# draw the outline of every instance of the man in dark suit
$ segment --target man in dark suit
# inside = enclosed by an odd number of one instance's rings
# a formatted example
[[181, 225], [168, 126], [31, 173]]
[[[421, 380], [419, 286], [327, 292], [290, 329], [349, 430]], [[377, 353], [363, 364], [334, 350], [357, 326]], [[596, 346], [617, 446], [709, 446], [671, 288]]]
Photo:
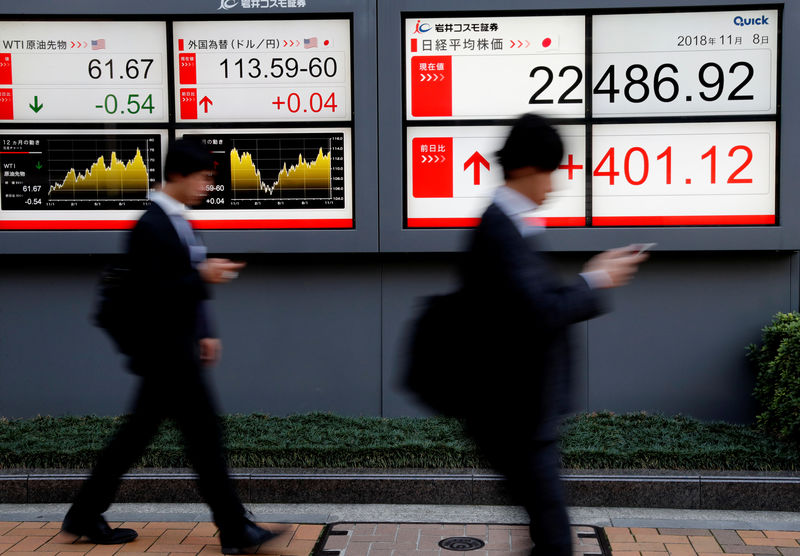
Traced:
[[507, 477], [513, 497], [526, 508], [531, 520], [530, 531], [534, 546], [532, 555], [571, 556], [571, 534], [560, 480], [559, 423], [570, 407], [570, 351], [568, 334], [570, 325], [598, 316], [604, 309], [602, 290], [627, 284], [645, 257], [632, 247], [605, 252], [588, 261], [583, 273], [567, 285], [562, 282], [539, 247], [544, 228], [522, 216], [538, 208], [552, 189], [551, 175], [561, 162], [564, 146], [554, 128], [543, 118], [526, 114], [516, 122], [498, 156], [507, 182], [499, 188], [475, 232], [463, 268], [463, 292], [482, 337], [482, 348], [475, 350], [473, 379], [481, 395], [470, 401], [466, 416], [467, 428], [493, 466]]
[[255, 525], [248, 519], [229, 476], [223, 455], [222, 436], [213, 398], [205, 380], [203, 366], [213, 365], [220, 358], [221, 344], [211, 325], [207, 304], [209, 293], [207, 284], [219, 284], [230, 281], [244, 265], [225, 259], [206, 258], [206, 250], [184, 217], [185, 207], [198, 205], [205, 197], [207, 184], [214, 183], [213, 161], [208, 151], [197, 143], [179, 139], [170, 146], [165, 165], [166, 182], [160, 191], [151, 192], [151, 204], [129, 235], [127, 254], [129, 273], [128, 292], [131, 297], [129, 334], [136, 340], [129, 350], [131, 370], [141, 378], [132, 411], [101, 456], [91, 476], [82, 486], [63, 522], [63, 531], [99, 544], [117, 544], [132, 541], [138, 534], [132, 529], [111, 529], [102, 516], [112, 502], [123, 474], [141, 457], [164, 419], [173, 418], [183, 435], [188, 456], [197, 473], [200, 493], [209, 505], [219, 529], [223, 553], [232, 554], [252, 552], [275, 535]]

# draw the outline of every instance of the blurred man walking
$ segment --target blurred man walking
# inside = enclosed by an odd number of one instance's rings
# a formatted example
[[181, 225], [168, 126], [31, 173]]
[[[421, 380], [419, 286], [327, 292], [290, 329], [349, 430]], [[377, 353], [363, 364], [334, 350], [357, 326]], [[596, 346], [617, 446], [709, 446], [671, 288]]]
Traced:
[[130, 234], [127, 255], [129, 273], [126, 292], [131, 296], [129, 336], [125, 342], [131, 370], [141, 377], [132, 412], [101, 456], [91, 476], [82, 486], [63, 522], [63, 531], [99, 544], [117, 544], [132, 541], [138, 534], [132, 529], [111, 529], [102, 515], [112, 503], [123, 474], [141, 457], [164, 419], [173, 418], [183, 435], [188, 456], [197, 473], [200, 493], [209, 505], [219, 529], [223, 553], [231, 554], [253, 552], [275, 534], [258, 527], [248, 519], [229, 476], [223, 456], [222, 436], [212, 395], [206, 383], [203, 367], [213, 365], [220, 358], [221, 344], [212, 328], [206, 300], [209, 296], [207, 285], [231, 281], [243, 265], [226, 259], [206, 259], [206, 251], [184, 216], [186, 206], [197, 206], [205, 197], [207, 184], [214, 183], [213, 159], [199, 144], [180, 139], [170, 147], [165, 166], [166, 181], [161, 190], [151, 193], [152, 203]]
[[559, 423], [570, 407], [570, 350], [568, 334], [570, 325], [598, 316], [603, 310], [602, 289], [626, 285], [646, 256], [631, 247], [605, 252], [588, 261], [581, 275], [564, 285], [541, 250], [540, 239], [545, 229], [522, 218], [543, 204], [552, 187], [552, 174], [562, 161], [563, 145], [555, 129], [544, 118], [526, 114], [516, 122], [498, 156], [507, 182], [497, 190], [474, 235], [463, 271], [463, 294], [475, 325], [481, 327], [482, 349], [469, 348], [474, 355], [471, 375], [481, 395], [465, 408], [467, 427], [494, 467], [508, 478], [513, 494], [530, 515], [534, 555], [571, 556], [571, 534], [560, 480]]

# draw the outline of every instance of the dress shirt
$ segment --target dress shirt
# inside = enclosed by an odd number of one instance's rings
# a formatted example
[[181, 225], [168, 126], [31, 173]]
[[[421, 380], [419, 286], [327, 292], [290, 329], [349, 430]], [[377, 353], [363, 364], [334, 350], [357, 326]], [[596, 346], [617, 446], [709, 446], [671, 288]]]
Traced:
[[[521, 193], [507, 186], [503, 185], [496, 189], [493, 202], [515, 225], [523, 237], [530, 237], [544, 232], [545, 228], [541, 220], [534, 217], [523, 218], [523, 214], [537, 210], [539, 205]], [[583, 272], [580, 275], [587, 283], [593, 289], [612, 286], [612, 282], [608, 273], [602, 270]]]
[[153, 191], [150, 196], [150, 200], [158, 205], [169, 217], [172, 224], [181, 240], [189, 251], [190, 257], [193, 265], [196, 266], [205, 260], [207, 252], [206, 248], [198, 239], [195, 235], [190, 224], [185, 217], [188, 209], [185, 205], [162, 191]]

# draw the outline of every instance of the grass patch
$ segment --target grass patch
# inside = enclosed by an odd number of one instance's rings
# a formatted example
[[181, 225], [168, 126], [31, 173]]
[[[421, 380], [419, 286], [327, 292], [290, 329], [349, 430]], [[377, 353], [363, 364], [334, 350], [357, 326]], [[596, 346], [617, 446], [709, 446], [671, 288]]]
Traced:
[[[464, 433], [459, 421], [446, 418], [353, 418], [315, 413], [280, 418], [257, 414], [223, 416], [227, 439], [229, 464], [233, 467], [365, 468], [486, 468], [484, 460]], [[636, 469], [800, 470], [800, 447], [770, 438], [749, 427], [722, 423], [705, 423], [685, 417], [667, 417], [642, 413], [623, 415], [594, 413], [576, 416], [565, 423], [563, 451], [565, 467], [589, 469], [627, 468]], [[91, 467], [121, 418], [87, 416], [83, 417], [39, 417], [31, 419], [0, 419], [0, 468], [63, 468], [82, 469]], [[140, 467], [189, 467], [177, 430], [167, 422], [139, 463]]]

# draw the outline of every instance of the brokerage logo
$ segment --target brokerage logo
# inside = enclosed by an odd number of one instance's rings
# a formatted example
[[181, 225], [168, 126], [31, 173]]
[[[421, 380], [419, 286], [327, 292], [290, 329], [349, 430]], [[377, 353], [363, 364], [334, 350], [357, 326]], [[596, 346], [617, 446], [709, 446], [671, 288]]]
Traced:
[[239, 5], [239, 0], [220, 0], [220, 6], [216, 9], [219, 10], [227, 10], [232, 9]]
[[769, 24], [767, 16], [762, 15], [762, 16], [754, 18], [753, 17], [747, 18], [741, 16], [737, 16], [733, 18], [733, 23], [738, 26], [763, 25], [767, 25]]
[[418, 34], [425, 33], [431, 30], [432, 26], [428, 23], [422, 23], [421, 20], [417, 20], [415, 28], [413, 32], [414, 34]]

